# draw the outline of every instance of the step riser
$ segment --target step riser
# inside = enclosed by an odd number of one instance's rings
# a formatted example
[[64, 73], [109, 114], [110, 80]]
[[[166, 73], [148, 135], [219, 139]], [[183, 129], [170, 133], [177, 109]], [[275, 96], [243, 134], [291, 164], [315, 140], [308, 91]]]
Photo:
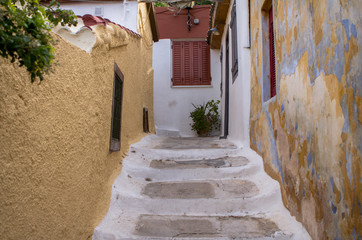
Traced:
[[118, 195], [117, 194], [114, 200], [112, 197], [111, 205], [116, 205], [123, 211], [129, 211], [142, 212], [150, 214], [158, 213], [163, 215], [172, 214], [180, 215], [184, 214], [201, 215], [227, 215], [231, 213], [238, 215], [243, 215], [247, 213], [254, 212], [254, 213], [268, 209], [272, 209], [280, 206], [280, 193], [276, 192], [272, 192], [268, 196], [264, 195], [258, 198], [230, 199], [199, 199], [195, 200], [165, 199], [143, 199]]
[[247, 178], [252, 176], [256, 174], [261, 170], [259, 166], [253, 165], [248, 165], [244, 167], [232, 167], [221, 169], [202, 169], [174, 170], [162, 170], [162, 174], [159, 174], [161, 170], [153, 169], [146, 171], [142, 168], [129, 167], [125, 168], [125, 174], [126, 174], [135, 178], [144, 179], [149, 179], [153, 181], [176, 181], [191, 180], [195, 180], [206, 179], [204, 180], [213, 179], [223, 179], [236, 177], [241, 178]]

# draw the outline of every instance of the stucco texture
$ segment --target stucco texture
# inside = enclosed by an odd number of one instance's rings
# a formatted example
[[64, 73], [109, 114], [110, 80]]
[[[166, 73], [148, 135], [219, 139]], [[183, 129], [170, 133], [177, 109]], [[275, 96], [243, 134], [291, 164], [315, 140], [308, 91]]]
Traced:
[[263, 38], [267, 25], [265, 21], [267, 13], [262, 10], [264, 0], [251, 1], [251, 104], [250, 133], [251, 147], [263, 156], [265, 170], [281, 183], [283, 202], [307, 229], [313, 239], [360, 239], [362, 235], [362, 224], [361, 220], [362, 208], [361, 164], [362, 156], [362, 78], [361, 74], [362, 58], [361, 52], [362, 42], [360, 35], [362, 30], [360, 0], [342, 1], [274, 0], [273, 4], [276, 68], [277, 95], [266, 102], [264, 96], [268, 87], [264, 85], [267, 67], [265, 63], [266, 54]]
[[[85, 52], [67, 42], [54, 34], [56, 41], [56, 64], [53, 72], [45, 77], [41, 84], [31, 84], [28, 72], [6, 59], [0, 58], [0, 207], [0, 239], [91, 239], [94, 229], [106, 214], [109, 206], [112, 182], [121, 170], [122, 160], [130, 145], [144, 136], [142, 125], [142, 111], [144, 106], [149, 109], [150, 127], [154, 133], [153, 110], [153, 98], [152, 37], [145, 4], [140, 4], [138, 26], [143, 38], [128, 36], [128, 43], [118, 47], [110, 48], [99, 42], [91, 54]], [[114, 72], [114, 61], [118, 65], [124, 76], [121, 140], [121, 152], [109, 152]], [[96, 29], [98, 36], [105, 32], [101, 24]]]

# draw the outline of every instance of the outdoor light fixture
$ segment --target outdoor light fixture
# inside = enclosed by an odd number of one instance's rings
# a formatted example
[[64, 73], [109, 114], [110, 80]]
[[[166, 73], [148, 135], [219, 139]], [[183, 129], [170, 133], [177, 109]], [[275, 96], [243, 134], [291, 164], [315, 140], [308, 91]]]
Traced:
[[220, 31], [217, 29], [219, 25], [225, 25], [225, 23], [217, 23], [216, 26], [210, 29], [209, 29], [208, 33], [215, 35], [220, 35]]
[[209, 32], [212, 34], [216, 35], [220, 35], [220, 34], [219, 30], [215, 27], [210, 29], [209, 28]]

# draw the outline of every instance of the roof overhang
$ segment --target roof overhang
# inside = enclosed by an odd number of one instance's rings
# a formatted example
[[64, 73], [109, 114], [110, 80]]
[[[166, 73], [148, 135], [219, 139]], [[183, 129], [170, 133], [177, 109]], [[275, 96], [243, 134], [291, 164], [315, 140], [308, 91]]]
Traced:
[[209, 29], [213, 28], [217, 28], [220, 34], [216, 35], [209, 31], [208, 33], [207, 40], [210, 45], [211, 49], [219, 49], [221, 48], [221, 44], [222, 38], [224, 32], [226, 21], [230, 6], [230, 0], [224, 0], [215, 3], [210, 13], [210, 16]]
[[157, 24], [156, 19], [156, 13], [154, 8], [154, 4], [152, 3], [146, 3], [148, 11], [150, 12], [148, 12], [151, 28], [153, 39], [154, 42], [158, 42], [159, 40], [159, 33]]

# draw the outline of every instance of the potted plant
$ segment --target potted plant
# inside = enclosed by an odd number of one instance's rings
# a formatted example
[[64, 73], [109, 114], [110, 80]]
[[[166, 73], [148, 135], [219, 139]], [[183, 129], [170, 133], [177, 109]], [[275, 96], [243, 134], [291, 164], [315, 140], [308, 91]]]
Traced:
[[214, 101], [215, 100], [210, 100], [206, 104], [195, 106], [197, 105], [191, 104], [193, 105], [195, 109], [190, 113], [190, 118], [192, 119], [193, 123], [190, 124], [193, 131], [195, 131], [198, 135], [199, 136], [208, 136], [213, 129], [218, 129], [219, 127], [219, 117], [218, 106], [220, 102], [220, 100]]

